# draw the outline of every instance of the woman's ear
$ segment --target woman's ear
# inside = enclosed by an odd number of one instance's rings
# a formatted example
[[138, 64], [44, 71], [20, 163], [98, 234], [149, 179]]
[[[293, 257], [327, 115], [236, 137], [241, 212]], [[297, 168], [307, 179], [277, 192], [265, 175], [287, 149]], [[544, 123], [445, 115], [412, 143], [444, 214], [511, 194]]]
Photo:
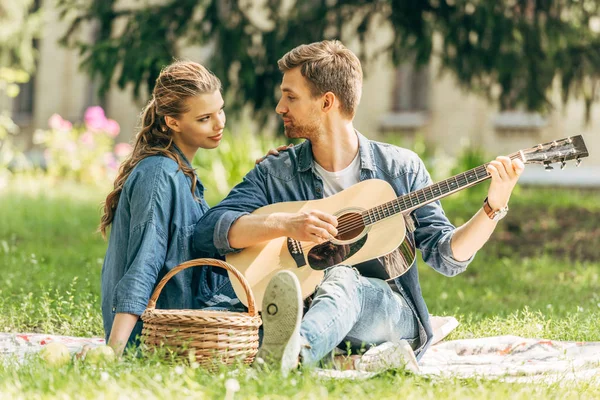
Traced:
[[176, 132], [180, 132], [181, 131], [178, 120], [170, 116], [165, 116], [164, 119], [165, 119], [165, 123], [168, 127], [170, 129]]

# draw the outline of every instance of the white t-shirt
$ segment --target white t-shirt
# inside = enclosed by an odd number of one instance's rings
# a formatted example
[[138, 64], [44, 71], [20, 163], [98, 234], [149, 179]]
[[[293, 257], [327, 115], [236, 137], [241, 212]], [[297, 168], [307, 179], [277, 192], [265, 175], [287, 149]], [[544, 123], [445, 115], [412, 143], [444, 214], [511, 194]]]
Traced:
[[340, 171], [332, 172], [326, 170], [315, 161], [314, 165], [316, 172], [323, 180], [323, 185], [324, 197], [328, 197], [341, 191], [359, 182], [360, 180], [360, 159], [358, 151], [356, 156], [353, 160], [347, 167]]

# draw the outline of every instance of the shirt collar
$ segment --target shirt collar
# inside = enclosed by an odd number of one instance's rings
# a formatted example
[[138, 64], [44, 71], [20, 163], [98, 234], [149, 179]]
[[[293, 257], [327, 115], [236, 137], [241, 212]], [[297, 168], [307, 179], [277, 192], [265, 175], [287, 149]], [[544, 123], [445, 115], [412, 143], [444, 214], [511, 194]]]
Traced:
[[[372, 171], [376, 170], [374, 159], [373, 152], [368, 139], [355, 129], [359, 143], [359, 152], [361, 169], [367, 169]], [[297, 168], [298, 172], [304, 172], [311, 168], [314, 160], [312, 152], [312, 147], [310, 141], [306, 140], [300, 147], [298, 154], [298, 166]]]
[[200, 190], [204, 190], [204, 187], [202, 183], [199, 178], [195, 169], [187, 158], [184, 154], [174, 142], [171, 145], [176, 153], [180, 156], [187, 165], [189, 167], [194, 171], [194, 175], [196, 176], [197, 185], [202, 189]]
[[174, 142], [171, 145], [175, 151], [184, 161], [189, 167], [193, 169], [193, 168], [190, 162], [184, 154]]

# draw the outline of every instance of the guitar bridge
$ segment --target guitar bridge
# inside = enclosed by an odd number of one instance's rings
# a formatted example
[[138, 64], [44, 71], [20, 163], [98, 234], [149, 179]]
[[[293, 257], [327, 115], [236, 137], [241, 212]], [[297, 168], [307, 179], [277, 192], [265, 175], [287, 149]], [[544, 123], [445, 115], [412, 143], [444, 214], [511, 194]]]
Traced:
[[304, 253], [300, 242], [288, 237], [287, 240], [287, 244], [288, 250], [290, 254], [296, 263], [298, 268], [306, 265], [307, 264], [305, 260]]

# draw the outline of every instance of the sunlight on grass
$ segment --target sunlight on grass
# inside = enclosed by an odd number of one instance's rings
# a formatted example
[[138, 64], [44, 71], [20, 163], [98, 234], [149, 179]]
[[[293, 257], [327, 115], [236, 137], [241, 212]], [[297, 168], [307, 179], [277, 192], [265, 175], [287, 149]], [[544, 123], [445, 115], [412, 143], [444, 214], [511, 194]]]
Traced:
[[[419, 268], [423, 293], [432, 314], [455, 316], [461, 323], [448, 339], [506, 335], [580, 341], [600, 341], [600, 269], [598, 260], [580, 260], [577, 253], [563, 253], [569, 257], [555, 255], [556, 247], [543, 249], [539, 255], [526, 246], [538, 246], [535, 241], [526, 241], [522, 232], [525, 217], [538, 207], [552, 217], [552, 210], [585, 209], [596, 213], [599, 209], [597, 192], [550, 191], [545, 189], [521, 188], [511, 202], [511, 213], [501, 224], [491, 243], [479, 252], [466, 272], [453, 278], [444, 277], [422, 263]], [[6, 332], [31, 332], [83, 336], [103, 336], [100, 308], [100, 274], [106, 243], [96, 231], [100, 216], [99, 205], [109, 189], [35, 182], [31, 180], [6, 189], [0, 196], [3, 211], [0, 215], [0, 330]], [[78, 363], [55, 369], [47, 367], [34, 356], [24, 363], [0, 362], [0, 398], [120, 398], [224, 398], [227, 379], [237, 379], [241, 388], [234, 398], [377, 398], [439, 399], [502, 398], [529, 399], [533, 398], [582, 399], [600, 398], [600, 385], [589, 382], [529, 385], [474, 379], [448, 379], [416, 377], [401, 371], [391, 371], [362, 382], [317, 379], [306, 371], [295, 373], [285, 379], [276, 374], [256, 374], [252, 369], [225, 370], [213, 375], [192, 366], [167, 363], [154, 355], [140, 358], [132, 357], [108, 367], [96, 367]], [[444, 205], [451, 220], [467, 219], [480, 206], [481, 199], [474, 194], [445, 199]], [[527, 227], [536, 238], [555, 229], [563, 231], [555, 234], [571, 235], [578, 230], [570, 231], [561, 225], [564, 221], [556, 219], [544, 225], [535, 220]], [[578, 232], [592, 232], [590, 224]], [[585, 214], [572, 213], [574, 217], [585, 218]], [[521, 239], [511, 242], [511, 234]], [[512, 231], [514, 223], [521, 231]]]

